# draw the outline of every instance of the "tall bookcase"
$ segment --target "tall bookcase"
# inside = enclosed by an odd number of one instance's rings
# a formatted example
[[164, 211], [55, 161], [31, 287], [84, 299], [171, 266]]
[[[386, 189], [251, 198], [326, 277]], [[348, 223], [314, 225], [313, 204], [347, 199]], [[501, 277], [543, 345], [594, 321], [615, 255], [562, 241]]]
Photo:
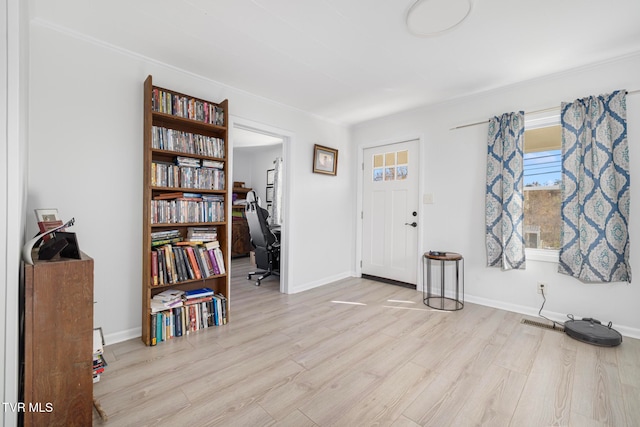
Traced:
[[[206, 287], [211, 288], [215, 293], [224, 295], [227, 300], [227, 320], [229, 315], [229, 290], [230, 242], [228, 222], [230, 215], [228, 144], [228, 101], [212, 102], [153, 85], [151, 75], [144, 81], [144, 173], [143, 204], [142, 339], [146, 345], [151, 345], [151, 297], [165, 290], [176, 289], [185, 291]], [[154, 284], [153, 276], [157, 267], [153, 260], [152, 233], [178, 229], [182, 237], [186, 237], [190, 227], [215, 227], [224, 262], [226, 273], [198, 279], [188, 279], [166, 284]], [[175, 164], [178, 156], [217, 164], [216, 177], [211, 182], [216, 181], [208, 188], [199, 188], [179, 180], [168, 185], [160, 185], [151, 170], [156, 171], [158, 164], [166, 165]], [[196, 193], [203, 196], [197, 201], [180, 201], [171, 199], [171, 193]], [[159, 207], [157, 199], [166, 198], [164, 207]], [[211, 203], [201, 199], [216, 200]]]

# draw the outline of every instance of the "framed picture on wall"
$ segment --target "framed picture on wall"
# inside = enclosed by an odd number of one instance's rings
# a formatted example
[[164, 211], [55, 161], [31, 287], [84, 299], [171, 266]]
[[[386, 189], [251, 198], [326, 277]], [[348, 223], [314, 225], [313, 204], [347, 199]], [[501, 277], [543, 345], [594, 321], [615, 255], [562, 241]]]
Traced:
[[273, 202], [274, 196], [274, 187], [271, 186], [266, 188], [266, 203]]
[[337, 174], [338, 150], [322, 146], [315, 144], [314, 149], [313, 172], [335, 176]]
[[271, 170], [267, 170], [267, 186], [273, 186], [275, 181], [275, 169], [269, 169]]

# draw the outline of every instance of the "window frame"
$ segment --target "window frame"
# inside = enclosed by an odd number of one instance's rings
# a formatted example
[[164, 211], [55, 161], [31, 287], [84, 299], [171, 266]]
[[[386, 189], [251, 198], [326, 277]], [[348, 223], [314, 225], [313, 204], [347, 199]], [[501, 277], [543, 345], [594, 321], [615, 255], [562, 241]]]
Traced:
[[[561, 124], [561, 111], [560, 107], [542, 110], [534, 113], [525, 113], [525, 131], [535, 129], [559, 125]], [[559, 263], [559, 250], [554, 249], [525, 248], [525, 256], [527, 260], [544, 262]]]

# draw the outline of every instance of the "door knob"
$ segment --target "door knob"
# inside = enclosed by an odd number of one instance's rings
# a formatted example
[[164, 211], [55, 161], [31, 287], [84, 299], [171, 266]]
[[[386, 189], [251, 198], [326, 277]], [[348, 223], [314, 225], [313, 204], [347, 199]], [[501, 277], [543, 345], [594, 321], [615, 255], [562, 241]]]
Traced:
[[408, 225], [414, 227], [414, 228], [417, 227], [417, 222], [414, 222], [410, 223], [405, 223], [405, 225]]

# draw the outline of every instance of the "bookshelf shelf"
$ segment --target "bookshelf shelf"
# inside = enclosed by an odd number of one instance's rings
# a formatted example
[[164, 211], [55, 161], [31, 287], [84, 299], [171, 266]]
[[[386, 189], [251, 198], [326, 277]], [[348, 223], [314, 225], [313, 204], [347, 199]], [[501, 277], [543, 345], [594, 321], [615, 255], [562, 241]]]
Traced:
[[151, 190], [154, 191], [158, 190], [160, 192], [184, 192], [206, 194], [216, 194], [225, 195], [227, 194], [226, 190], [211, 190], [195, 188], [181, 187], [168, 187], [150, 186]]
[[[190, 279], [174, 284], [168, 284], [153, 286], [154, 289], [163, 290], [171, 288], [180, 289], [189, 289], [193, 288], [193, 283], [197, 284], [196, 288], [199, 288], [205, 286], [202, 279]], [[205, 280], [214, 279], [223, 279], [227, 277], [227, 274], [218, 275], [212, 276]]]
[[209, 156], [203, 155], [193, 154], [177, 151], [168, 150], [152, 148], [151, 150], [154, 155], [159, 158], [164, 155], [164, 156], [169, 157], [181, 156], [194, 157], [202, 159], [214, 160], [217, 161], [226, 162], [226, 159], [218, 157]]
[[[187, 292], [208, 287], [227, 305], [223, 310], [228, 320], [230, 243], [229, 228], [231, 202], [228, 167], [228, 100], [216, 103], [153, 85], [152, 76], [148, 76], [144, 83], [144, 153], [142, 299], [142, 341], [147, 345], [154, 345], [157, 317], [156, 312], [166, 313], [167, 318], [174, 318], [174, 309], [160, 310], [151, 303], [154, 296], [169, 289]], [[189, 233], [197, 228], [205, 229], [217, 236], [217, 243], [208, 239], [207, 247], [197, 242], [187, 243]], [[157, 236], [171, 234], [165, 241]], [[199, 316], [205, 316], [206, 311], [202, 306]], [[206, 327], [204, 317], [200, 326]], [[219, 257], [217, 262], [214, 251]], [[180, 163], [186, 159], [189, 163]]]

